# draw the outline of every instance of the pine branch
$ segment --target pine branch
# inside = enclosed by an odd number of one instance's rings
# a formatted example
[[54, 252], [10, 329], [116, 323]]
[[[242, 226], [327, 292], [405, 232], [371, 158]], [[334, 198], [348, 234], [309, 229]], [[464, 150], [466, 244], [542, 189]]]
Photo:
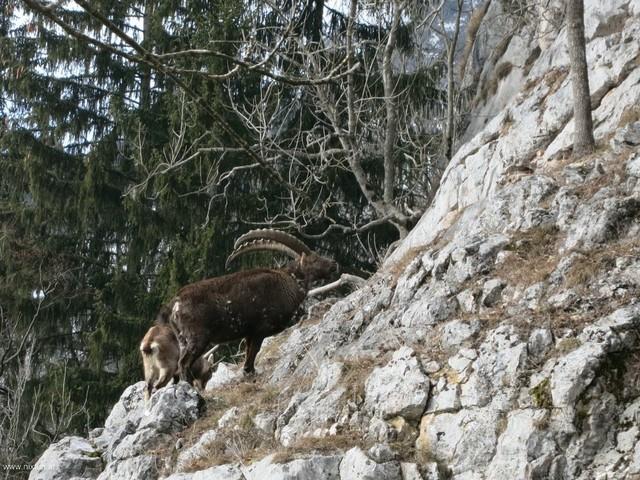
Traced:
[[272, 179], [278, 184], [299, 195], [306, 197], [306, 193], [283, 178], [278, 171], [264, 161], [261, 157], [251, 150], [247, 143], [228, 123], [221, 115], [217, 112], [199, 95], [169, 67], [160, 62], [156, 57], [141, 46], [116, 25], [103, 15], [95, 10], [85, 0], [79, 0], [75, 2], [90, 15], [101, 23], [120, 38], [138, 53], [138, 55], [131, 55], [112, 46], [88, 36], [69, 25], [53, 12], [52, 8], [35, 0], [22, 0], [25, 5], [48, 18], [59, 26], [67, 33], [78, 39], [95, 45], [109, 52], [127, 59], [133, 62], [147, 64], [174, 81], [181, 89], [198, 103], [220, 126], [223, 131], [232, 138], [253, 161], [261, 165], [268, 175]]

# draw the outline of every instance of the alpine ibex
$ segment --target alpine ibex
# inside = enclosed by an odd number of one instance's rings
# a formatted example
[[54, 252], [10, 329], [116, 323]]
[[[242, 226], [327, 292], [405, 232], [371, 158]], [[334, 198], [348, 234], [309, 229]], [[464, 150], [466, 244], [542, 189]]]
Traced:
[[297, 322], [299, 309], [313, 281], [329, 278], [338, 268], [336, 261], [315, 254], [303, 243], [294, 237], [281, 231], [266, 229], [257, 229], [242, 235], [235, 243], [234, 250], [226, 261], [227, 266], [239, 256], [252, 251], [267, 250], [282, 252], [294, 259], [284, 267], [279, 269], [257, 268], [200, 281], [183, 287], [163, 311], [177, 334], [180, 345], [179, 372], [184, 380], [191, 381], [195, 374], [194, 363], [210, 344], [219, 344], [244, 338], [246, 342], [246, 355], [244, 371], [248, 373], [254, 372], [254, 361], [264, 338], [277, 334]]
[[[170, 325], [160, 323], [153, 326], [148, 330], [140, 344], [140, 349], [143, 361], [145, 381], [147, 385], [145, 391], [145, 401], [148, 401], [154, 391], [166, 385], [172, 378], [176, 383], [179, 379], [178, 366], [180, 352], [178, 340]], [[213, 349], [197, 359], [192, 368], [194, 378], [192, 384], [203, 391], [212, 374], [212, 367], [211, 358]]]

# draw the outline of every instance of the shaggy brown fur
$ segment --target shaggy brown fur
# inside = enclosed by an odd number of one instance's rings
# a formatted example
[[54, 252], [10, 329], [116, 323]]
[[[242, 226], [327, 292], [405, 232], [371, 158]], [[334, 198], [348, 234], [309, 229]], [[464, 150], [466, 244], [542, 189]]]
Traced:
[[312, 281], [327, 278], [337, 270], [337, 264], [331, 260], [312, 253], [302, 255], [283, 269], [254, 269], [200, 281], [183, 287], [176, 296], [160, 313], [159, 321], [168, 321], [177, 333], [181, 351], [179, 363], [180, 376], [190, 382], [195, 376], [193, 364], [203, 353], [210, 344], [217, 344], [246, 338], [246, 349], [245, 372], [254, 373], [254, 361], [264, 338], [277, 334], [298, 321], [298, 309], [306, 296]]
[[[174, 332], [169, 325], [158, 324], [153, 326], [148, 330], [140, 344], [140, 349], [143, 361], [145, 381], [147, 385], [145, 391], [145, 398], [147, 402], [154, 391], [166, 385], [172, 378], [176, 383], [179, 379], [178, 370], [178, 365], [180, 354], [179, 344]], [[191, 383], [202, 391], [212, 374], [210, 364], [204, 357], [199, 357], [192, 367], [194, 377]]]

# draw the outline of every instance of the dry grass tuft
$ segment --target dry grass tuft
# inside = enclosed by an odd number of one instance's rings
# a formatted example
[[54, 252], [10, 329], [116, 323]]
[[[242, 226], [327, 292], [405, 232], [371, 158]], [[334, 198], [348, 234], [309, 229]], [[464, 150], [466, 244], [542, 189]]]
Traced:
[[563, 338], [559, 340], [556, 344], [554, 353], [559, 356], [563, 356], [575, 350], [581, 346], [581, 342], [575, 337], [566, 337], [568, 338]]
[[624, 127], [629, 124], [635, 122], [640, 121], [640, 107], [636, 105], [628, 105], [623, 111], [618, 122], [617, 127], [620, 128]]
[[495, 47], [495, 48], [491, 56], [492, 56], [493, 62], [497, 62], [505, 53], [514, 35], [510, 34], [502, 38]]
[[[217, 438], [212, 442], [206, 446], [204, 455], [199, 458], [195, 459], [184, 467], [185, 472], [191, 472], [203, 470], [213, 466], [236, 462], [249, 463], [259, 460], [271, 452], [277, 445], [273, 436], [268, 436], [254, 427], [252, 423], [250, 427], [234, 429], [231, 428], [227, 429], [219, 430]], [[245, 426], [245, 421], [240, 423]]]
[[371, 357], [363, 357], [356, 359], [347, 359], [341, 360], [343, 363], [343, 371], [341, 379], [341, 383], [347, 390], [346, 394], [349, 399], [357, 403], [361, 403], [364, 399], [365, 387], [365, 382], [368, 377], [376, 366], [383, 364], [386, 360], [386, 355], [377, 358]]
[[513, 68], [513, 64], [510, 62], [502, 62], [496, 66], [491, 77], [484, 81], [481, 86], [476, 99], [473, 100], [478, 104], [481, 102], [485, 102], [491, 96], [496, 95], [500, 81], [510, 74]]
[[565, 276], [564, 281], [566, 287], [578, 289], [585, 292], [596, 278], [615, 268], [616, 259], [624, 257], [633, 258], [637, 258], [640, 254], [640, 240], [635, 239], [631, 241], [627, 240], [619, 242], [611, 243], [593, 250], [587, 251], [576, 250], [580, 255], [568, 270]]
[[260, 350], [257, 358], [258, 358], [260, 364], [266, 364], [273, 365], [282, 356], [281, 349], [289, 337], [290, 328], [279, 334], [269, 338], [265, 342], [265, 343]]
[[541, 53], [541, 50], [539, 46], [536, 46], [530, 53], [525, 62], [524, 67], [523, 74], [526, 78], [534, 65], [536, 60], [538, 59]]
[[549, 409], [553, 406], [549, 379], [546, 378], [529, 390], [531, 396], [534, 404], [537, 408], [542, 408]]
[[510, 62], [501, 62], [496, 68], [494, 74], [498, 81], [498, 82], [502, 80], [510, 74], [513, 68], [513, 64]]
[[624, 151], [616, 155], [609, 151], [609, 146], [605, 143], [601, 143], [596, 146], [596, 151], [586, 157], [582, 157], [582, 163], [586, 164], [599, 160], [601, 167], [605, 170], [602, 174], [585, 182], [573, 191], [580, 199], [588, 199], [604, 187], [615, 185], [621, 183], [621, 179], [625, 178], [627, 174], [625, 169], [626, 165], [627, 155]]
[[477, 104], [480, 104], [480, 102], [485, 103], [490, 96], [496, 93], [498, 85], [497, 79], [495, 77], [491, 77], [491, 78], [487, 80], [482, 84], [478, 95], [478, 99]]
[[[266, 435], [253, 425], [253, 418], [257, 413], [266, 411], [277, 412], [284, 410], [290, 396], [281, 394], [278, 389], [257, 380], [247, 380], [229, 385], [212, 392], [207, 392], [204, 398], [206, 403], [206, 413], [187, 429], [175, 435], [174, 441], [166, 444], [174, 445], [179, 438], [185, 449], [197, 443], [204, 433], [214, 429], [218, 431], [218, 437], [206, 447], [206, 454], [186, 466], [186, 471], [195, 471], [226, 463], [241, 461], [249, 462], [263, 457], [277, 446], [273, 435]], [[225, 411], [234, 406], [240, 407], [241, 411], [238, 420], [234, 426], [226, 429], [218, 429], [218, 421]], [[178, 452], [170, 446], [155, 451], [160, 457], [173, 459], [170, 463], [174, 463]]]
[[497, 267], [495, 275], [501, 278], [511, 285], [520, 285], [527, 286], [541, 281], [548, 277], [555, 268], [558, 260], [557, 255], [559, 232], [556, 226], [542, 226], [514, 234], [510, 242], [505, 249], [512, 253]]
[[225, 386], [205, 396], [205, 400], [215, 402], [225, 407], [237, 405], [247, 405], [251, 408], [258, 410], [270, 409], [276, 406], [275, 403], [282, 403], [280, 398], [280, 392], [276, 387], [267, 384], [263, 381], [259, 379], [248, 379], [237, 383]]
[[404, 253], [402, 257], [388, 268], [387, 273], [391, 276], [388, 282], [391, 288], [395, 288], [395, 286], [400, 277], [412, 261], [424, 253], [428, 248], [424, 246], [410, 248]]
[[560, 67], [551, 69], [542, 79], [549, 88], [547, 95], [547, 97], [558, 91], [558, 90], [566, 79], [569, 74], [569, 70], [568, 67]]
[[527, 95], [528, 94], [539, 84], [540, 80], [540, 78], [531, 78], [533, 79], [528, 79], [525, 83], [523, 88], [518, 98], [519, 100], [518, 105], [519, 105], [523, 102]]
[[513, 119], [511, 114], [509, 110], [505, 115], [501, 124], [500, 131], [500, 136], [503, 136], [507, 134], [513, 124]]
[[603, 253], [598, 255], [585, 255], [580, 257], [570, 268], [565, 277], [565, 285], [570, 288], [574, 288], [587, 289], [589, 284], [604, 270], [613, 267], [616, 259], [607, 253]]
[[273, 463], [285, 463], [304, 455], [313, 454], [329, 454], [345, 451], [356, 446], [363, 448], [367, 448], [368, 446], [361, 433], [351, 430], [346, 430], [337, 434], [323, 437], [305, 437], [297, 440], [291, 446], [281, 449], [274, 454]]

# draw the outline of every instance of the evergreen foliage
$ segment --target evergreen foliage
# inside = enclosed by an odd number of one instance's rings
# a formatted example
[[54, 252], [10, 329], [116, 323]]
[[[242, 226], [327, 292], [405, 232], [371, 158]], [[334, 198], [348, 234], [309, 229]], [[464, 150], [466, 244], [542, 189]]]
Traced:
[[[179, 77], [198, 98], [184, 94], [172, 76], [72, 37], [44, 16], [23, 10], [10, 0], [2, 5], [0, 52], [0, 302], [4, 322], [15, 324], [15, 338], [27, 333], [33, 338], [32, 369], [23, 396], [24, 405], [62, 412], [70, 421], [58, 423], [49, 415], [40, 414], [27, 443], [16, 454], [21, 461], [30, 461], [43, 447], [61, 435], [99, 425], [124, 387], [142, 378], [137, 344], [162, 304], [183, 284], [223, 273], [224, 261], [239, 234], [266, 219], [287, 226], [295, 208], [310, 212], [302, 231], [313, 249], [330, 255], [350, 271], [373, 271], [376, 260], [366, 248], [382, 250], [399, 235], [390, 224], [381, 224], [360, 235], [345, 236], [340, 229], [314, 241], [336, 218], [347, 224], [364, 224], [377, 218], [348, 169], [340, 162], [328, 166], [303, 155], [293, 164], [280, 155], [268, 161], [283, 178], [310, 178], [321, 173], [324, 182], [312, 182], [297, 204], [292, 205], [290, 191], [264, 170], [248, 168], [253, 160], [240, 150], [212, 148], [235, 143], [219, 122], [223, 121], [250, 146], [260, 142], [234, 112], [257, 104], [268, 87], [276, 91], [264, 108], [275, 121], [268, 135], [277, 136], [280, 149], [295, 152], [299, 147], [299, 132], [329, 131], [329, 123], [304, 87], [278, 82], [252, 70], [222, 82], [194, 73]], [[154, 53], [214, 47], [224, 55], [183, 55], [171, 61], [176, 70], [224, 74], [235, 66], [228, 59], [238, 55], [244, 38], [253, 32], [267, 47], [278, 43], [278, 15], [258, 3], [240, 0], [177, 2], [170, 0], [93, 1], [91, 6]], [[286, 74], [301, 76], [308, 74], [295, 45], [303, 39], [311, 45], [341, 43], [348, 24], [343, 12], [333, 10], [320, 1], [296, 2], [276, 1], [280, 10], [296, 9], [295, 40], [284, 44], [273, 65]], [[441, 67], [396, 74], [397, 88], [418, 103], [439, 105], [445, 98], [440, 88]], [[398, 140], [398, 202], [419, 205], [429, 180], [427, 171], [416, 171], [410, 147]], [[59, 16], [75, 29], [121, 49], [123, 43], [83, 11], [67, 8]], [[358, 50], [358, 60], [373, 68], [355, 76], [355, 88], [367, 89], [367, 95], [385, 96], [374, 47]], [[0, 397], [8, 398], [27, 355], [27, 349], [0, 375]], [[364, 166], [372, 184], [382, 184], [381, 148], [365, 152]], [[383, 27], [357, 24], [357, 36], [372, 43], [384, 36]], [[417, 126], [410, 140], [427, 146], [439, 134]], [[400, 51], [410, 52], [413, 47], [409, 25], [402, 25], [398, 37]], [[362, 132], [373, 146], [376, 142], [377, 128]], [[233, 180], [220, 185], [211, 180], [227, 173]], [[169, 160], [191, 156], [191, 160], [175, 167]], [[327, 49], [324, 61], [331, 63], [335, 52]], [[340, 96], [340, 84], [326, 86]], [[60, 392], [63, 377], [67, 390]], [[375, 111], [368, 119], [375, 125]]]

